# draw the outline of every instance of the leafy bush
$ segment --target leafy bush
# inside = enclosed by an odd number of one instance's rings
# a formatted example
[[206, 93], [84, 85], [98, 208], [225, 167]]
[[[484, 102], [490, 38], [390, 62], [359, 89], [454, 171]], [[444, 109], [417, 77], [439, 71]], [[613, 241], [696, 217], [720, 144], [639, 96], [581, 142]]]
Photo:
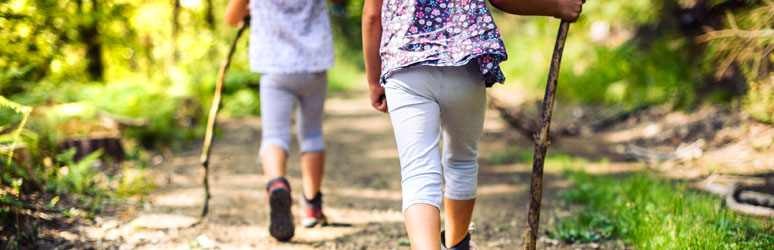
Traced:
[[774, 74], [769, 79], [765, 79], [750, 83], [750, 89], [744, 100], [744, 108], [755, 119], [772, 124], [774, 124]]
[[[576, 23], [572, 24], [564, 53], [559, 79], [558, 98], [574, 103], [595, 103], [604, 105], [621, 104], [631, 109], [645, 105], [666, 103], [678, 108], [693, 108], [704, 102], [726, 104], [743, 97], [746, 111], [761, 120], [769, 122], [773, 115], [771, 102], [774, 65], [771, 30], [774, 24], [774, 8], [771, 1], [637, 1], [590, 2], [584, 5], [584, 12]], [[495, 18], [506, 43], [510, 59], [501, 65], [510, 83], [525, 85], [537, 99], [544, 88], [558, 21], [551, 18], [525, 17], [513, 17], [496, 13]], [[722, 18], [724, 9], [719, 6], [732, 4], [739, 7], [728, 9], [722, 25], [714, 21], [718, 11]], [[706, 32], [706, 27], [717, 25], [721, 30]], [[743, 73], [742, 80], [733, 75], [738, 68]], [[683, 23], [692, 20], [699, 23]]]
[[567, 73], [563, 75], [568, 83], [559, 91], [568, 99], [576, 102], [613, 104], [622, 103], [626, 104], [631, 108], [652, 104], [669, 103], [679, 107], [691, 107], [697, 100], [695, 87], [700, 86], [699, 81], [707, 69], [702, 69], [702, 65], [694, 62], [688, 53], [679, 53], [688, 49], [689, 44], [682, 39], [663, 38], [654, 41], [644, 50], [633, 43], [625, 43], [612, 50], [605, 47], [598, 47], [586, 58], [591, 66], [580, 74], [573, 74]]
[[[4, 242], [4, 246], [19, 246], [20, 242], [28, 245], [37, 242], [39, 213], [58, 213], [70, 216], [88, 216], [91, 211], [99, 210], [107, 198], [119, 198], [147, 192], [153, 185], [143, 175], [143, 166], [135, 163], [124, 163], [119, 171], [114, 171], [99, 159], [102, 152], [97, 151], [76, 162], [73, 159], [76, 152], [74, 148], [49, 157], [55, 151], [48, 149], [42, 149], [50, 138], [40, 138], [37, 133], [23, 127], [31, 109], [0, 96], [0, 110], [12, 110], [23, 114], [20, 125], [14, 129], [0, 128], [0, 227], [0, 237]], [[71, 204], [56, 206], [60, 195], [80, 202], [75, 205]], [[73, 104], [64, 108], [77, 110], [81, 105]], [[2, 117], [2, 120], [14, 121], [13, 117]], [[84, 207], [88, 210], [81, 213], [77, 207]], [[137, 161], [142, 162], [146, 160], [141, 157]], [[40, 207], [44, 201], [49, 205]], [[49, 202], [46, 198], [55, 195]], [[20, 154], [13, 154], [18, 150]]]
[[94, 178], [96, 177], [98, 172], [95, 165], [102, 152], [100, 151], [94, 152], [77, 162], [72, 161], [76, 152], [75, 148], [66, 151], [61, 154], [57, 155], [57, 161], [63, 165], [57, 167], [58, 171], [50, 173], [48, 185], [46, 189], [55, 191], [57, 193], [65, 193], [78, 194], [93, 195], [95, 182]]

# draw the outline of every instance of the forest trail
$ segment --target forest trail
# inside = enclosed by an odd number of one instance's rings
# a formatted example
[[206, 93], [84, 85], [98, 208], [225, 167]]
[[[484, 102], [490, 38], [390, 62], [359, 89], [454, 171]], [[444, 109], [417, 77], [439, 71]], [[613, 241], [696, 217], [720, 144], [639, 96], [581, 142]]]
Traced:
[[[121, 248], [164, 249], [215, 247], [225, 249], [409, 249], [407, 236], [402, 222], [399, 162], [389, 117], [372, 109], [369, 105], [366, 92], [361, 90], [335, 94], [326, 101], [324, 128], [327, 151], [326, 167], [323, 185], [325, 214], [334, 225], [309, 229], [297, 228], [295, 236], [290, 243], [279, 243], [268, 235], [268, 211], [265, 187], [268, 178], [263, 176], [257, 154], [260, 144], [260, 118], [254, 118], [224, 121], [219, 123], [222, 133], [215, 139], [211, 162], [211, 183], [212, 195], [210, 213], [202, 224], [192, 227], [176, 228], [190, 223], [199, 214], [202, 195], [199, 164], [200, 144], [165, 157], [156, 156], [148, 172], [158, 187], [136, 204], [99, 219], [92, 229], [83, 229], [97, 245], [117, 245]], [[513, 249], [521, 247], [527, 209], [530, 167], [522, 163], [497, 165], [487, 161], [495, 154], [503, 152], [514, 143], [527, 148], [532, 144], [510, 131], [493, 110], [487, 110], [485, 131], [480, 144], [480, 169], [477, 202], [473, 220], [475, 231], [473, 240], [483, 249]], [[549, 220], [557, 189], [567, 184], [560, 176], [547, 172], [543, 203], [543, 221]], [[301, 188], [297, 144], [293, 140], [288, 170], [288, 175], [295, 200]], [[294, 204], [293, 209], [296, 215], [298, 207]]]

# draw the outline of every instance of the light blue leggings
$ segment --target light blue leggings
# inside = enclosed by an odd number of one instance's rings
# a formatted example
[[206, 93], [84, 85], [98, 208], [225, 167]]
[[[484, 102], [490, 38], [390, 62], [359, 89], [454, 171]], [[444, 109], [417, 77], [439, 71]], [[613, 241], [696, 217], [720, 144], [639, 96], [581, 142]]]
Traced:
[[294, 103], [298, 103], [296, 123], [297, 135], [301, 153], [320, 152], [324, 151], [324, 147], [321, 122], [327, 89], [327, 77], [325, 72], [305, 74], [262, 74], [260, 82], [260, 95], [262, 130], [262, 140], [260, 152], [262, 155], [267, 146], [280, 146], [289, 156], [289, 143], [291, 135], [291, 115]]
[[[456, 200], [469, 200], [475, 198], [478, 172], [478, 141], [483, 129], [486, 97], [484, 79], [475, 62], [465, 66], [453, 67], [418, 66], [397, 71], [388, 78], [384, 86], [388, 108], [397, 144], [401, 168], [402, 184], [403, 210], [414, 204], [420, 203], [432, 205], [440, 209], [442, 201], [442, 182], [446, 180], [445, 197]], [[438, 143], [443, 139], [443, 149], [442, 154]]]

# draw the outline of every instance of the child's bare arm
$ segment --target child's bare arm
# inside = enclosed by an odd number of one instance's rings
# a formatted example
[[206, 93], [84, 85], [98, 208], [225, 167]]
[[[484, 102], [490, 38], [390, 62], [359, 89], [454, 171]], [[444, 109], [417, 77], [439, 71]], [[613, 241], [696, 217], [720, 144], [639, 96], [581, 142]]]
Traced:
[[381, 12], [382, 0], [366, 0], [364, 4], [362, 16], [362, 29], [363, 51], [367, 79], [369, 86], [371, 103], [374, 108], [383, 112], [387, 112], [387, 106], [384, 97], [384, 88], [380, 85], [381, 65], [381, 60], [379, 51], [382, 31], [381, 20]]
[[511, 14], [524, 15], [532, 15], [551, 16], [568, 21], [576, 21], [582, 10], [582, 5], [586, 0], [490, 0], [491, 4], [498, 9]]
[[225, 17], [225, 22], [229, 25], [233, 27], [238, 26], [244, 19], [249, 13], [248, 4], [248, 0], [231, 0], [228, 5], [226, 10]]

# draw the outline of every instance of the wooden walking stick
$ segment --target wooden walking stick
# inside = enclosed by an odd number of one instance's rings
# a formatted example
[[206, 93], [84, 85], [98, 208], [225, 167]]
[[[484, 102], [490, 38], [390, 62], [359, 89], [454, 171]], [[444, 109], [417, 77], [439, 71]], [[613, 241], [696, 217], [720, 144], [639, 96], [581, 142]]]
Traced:
[[250, 17], [246, 16], [230, 46], [227, 56], [220, 66], [216, 83], [216, 87], [209, 114], [208, 119], [203, 147], [201, 155], [202, 183], [205, 193], [201, 213], [197, 224], [202, 221], [208, 212], [208, 203], [211, 196], [209, 188], [208, 178], [209, 168], [209, 159], [212, 146], [212, 142], [215, 126], [215, 121], [222, 97], [222, 91], [226, 73], [230, 65], [232, 56], [235, 50], [236, 45], [240, 37], [249, 25]]
[[535, 138], [535, 148], [533, 158], [533, 164], [531, 177], [529, 210], [528, 219], [528, 225], [524, 247], [525, 250], [535, 250], [539, 225], [540, 210], [542, 197], [543, 167], [546, 154], [549, 145], [548, 136], [555, 96], [558, 74], [564, 46], [570, 23], [566, 21], [562, 21], [560, 25], [552, 57], [548, 79], [542, 109], [540, 126]]

